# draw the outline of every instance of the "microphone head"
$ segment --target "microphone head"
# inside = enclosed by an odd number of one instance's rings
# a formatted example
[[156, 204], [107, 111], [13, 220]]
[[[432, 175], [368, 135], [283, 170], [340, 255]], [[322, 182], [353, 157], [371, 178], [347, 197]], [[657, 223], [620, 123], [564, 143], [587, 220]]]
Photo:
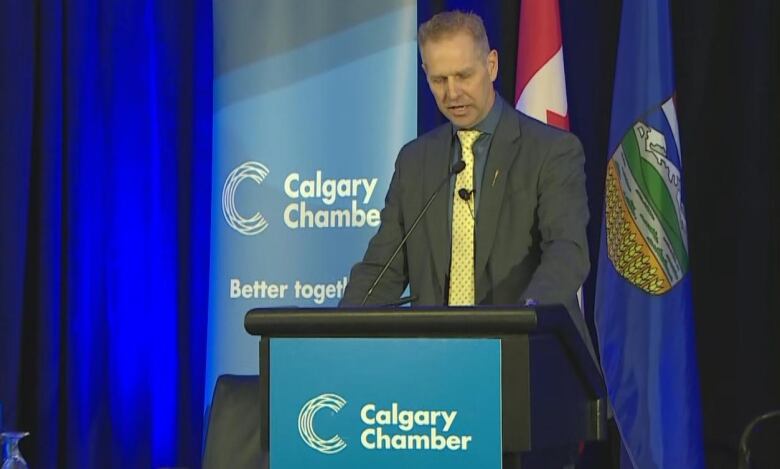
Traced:
[[467, 202], [470, 198], [471, 194], [471, 192], [464, 188], [462, 188], [458, 190], [458, 196], [463, 200]]
[[466, 166], [466, 162], [461, 159], [454, 163], [453, 165], [450, 172], [452, 174], [457, 174], [464, 170]]

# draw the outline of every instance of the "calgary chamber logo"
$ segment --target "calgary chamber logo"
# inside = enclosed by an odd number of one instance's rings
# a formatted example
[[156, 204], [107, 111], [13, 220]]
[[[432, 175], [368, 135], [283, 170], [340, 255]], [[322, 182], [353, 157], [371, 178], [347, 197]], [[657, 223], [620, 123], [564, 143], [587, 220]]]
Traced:
[[326, 454], [334, 454], [340, 452], [347, 446], [345, 441], [337, 434], [327, 439], [322, 438], [316, 434], [313, 428], [313, 421], [316, 413], [323, 408], [327, 408], [332, 410], [337, 413], [343, 408], [346, 402], [341, 396], [330, 393], [326, 393], [309, 400], [302, 408], [299, 414], [298, 421], [298, 428], [300, 436], [307, 445], [320, 452]]
[[260, 185], [269, 173], [269, 169], [261, 163], [252, 161], [248, 161], [236, 167], [228, 176], [223, 189], [222, 198], [222, 208], [225, 219], [230, 226], [240, 233], [249, 236], [261, 233], [268, 227], [268, 223], [264, 217], [258, 212], [248, 218], [244, 218], [238, 211], [235, 204], [235, 194], [238, 187], [243, 180], [249, 179]]
[[[392, 402], [388, 408], [373, 402], [367, 402], [360, 407], [359, 423], [353, 420], [355, 416], [346, 415], [347, 423], [358, 424], [360, 446], [366, 450], [425, 451], [468, 451], [473, 441], [472, 434], [456, 434], [454, 430], [459, 411], [454, 409], [438, 409], [434, 410], [418, 409], [405, 409], [397, 402]], [[313, 424], [316, 413], [323, 408], [327, 408], [338, 414], [346, 404], [346, 400], [337, 394], [327, 393], [313, 398], [304, 404], [298, 416], [298, 431], [303, 441], [312, 448], [324, 454], [335, 454], [346, 448], [347, 444], [341, 436], [337, 434], [327, 439], [321, 437], [314, 431]]]
[[[330, 229], [378, 227], [380, 223], [380, 210], [371, 204], [379, 179], [375, 177], [349, 177], [345, 178], [333, 177], [322, 168], [315, 168], [304, 174], [293, 170], [283, 178], [283, 194], [273, 193], [272, 198], [278, 202], [280, 194], [287, 199], [280, 210], [284, 225], [291, 230]], [[255, 161], [247, 161], [235, 168], [228, 176], [225, 182], [222, 194], [222, 210], [228, 225], [240, 233], [249, 236], [260, 234], [269, 227], [268, 219], [258, 212], [246, 219], [236, 208], [236, 193], [240, 184], [245, 180], [251, 180], [260, 185], [270, 172], [267, 166]], [[271, 181], [273, 186], [279, 180]]]

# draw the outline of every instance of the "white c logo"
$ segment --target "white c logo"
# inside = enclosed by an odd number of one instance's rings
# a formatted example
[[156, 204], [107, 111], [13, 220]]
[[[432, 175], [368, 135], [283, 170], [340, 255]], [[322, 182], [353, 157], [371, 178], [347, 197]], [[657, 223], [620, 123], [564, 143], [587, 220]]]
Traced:
[[235, 168], [228, 176], [223, 189], [222, 200], [222, 207], [224, 216], [228, 224], [237, 231], [245, 235], [255, 235], [260, 233], [268, 227], [268, 223], [258, 211], [251, 217], [247, 219], [241, 216], [238, 212], [235, 206], [235, 193], [238, 186], [244, 179], [251, 179], [259, 185], [269, 173], [269, 169], [259, 162], [248, 161]]
[[343, 439], [337, 434], [327, 440], [320, 437], [316, 434], [313, 428], [313, 420], [316, 413], [323, 408], [328, 408], [338, 413], [344, 406], [346, 402], [342, 397], [335, 394], [327, 393], [316, 397], [307, 402], [300, 411], [298, 421], [298, 429], [301, 437], [306, 444], [317, 451], [327, 454], [335, 454], [342, 450], [347, 446]]

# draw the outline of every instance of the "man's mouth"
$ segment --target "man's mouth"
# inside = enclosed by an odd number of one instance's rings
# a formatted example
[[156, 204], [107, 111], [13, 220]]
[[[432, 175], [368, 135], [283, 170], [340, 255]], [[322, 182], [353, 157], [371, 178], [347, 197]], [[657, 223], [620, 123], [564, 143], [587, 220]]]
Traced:
[[455, 106], [448, 106], [448, 108], [451, 112], [456, 113], [456, 114], [465, 112], [466, 108], [466, 105], [457, 105]]

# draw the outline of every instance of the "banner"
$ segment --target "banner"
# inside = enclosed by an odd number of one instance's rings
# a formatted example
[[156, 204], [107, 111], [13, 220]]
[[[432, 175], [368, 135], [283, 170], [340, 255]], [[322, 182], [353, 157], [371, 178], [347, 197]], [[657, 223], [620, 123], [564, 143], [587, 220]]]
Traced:
[[687, 228], [683, 204], [682, 162], [676, 108], [669, 7], [666, 0], [626, 0], [623, 5], [611, 119], [604, 210], [596, 292], [595, 315], [603, 368], [609, 396], [627, 453], [634, 468], [704, 468], [698, 381], [695, 347]]
[[221, 374], [258, 374], [258, 339], [245, 333], [242, 320], [248, 309], [265, 306], [335, 306], [343, 293], [350, 267], [361, 258], [368, 241], [379, 225], [379, 215], [399, 148], [416, 136], [416, 91], [417, 87], [416, 2], [409, 0], [395, 0], [379, 2], [266, 0], [257, 2], [230, 1], [214, 3], [214, 84], [212, 218], [208, 337], [206, 373], [206, 406], [210, 403], [216, 378]]

